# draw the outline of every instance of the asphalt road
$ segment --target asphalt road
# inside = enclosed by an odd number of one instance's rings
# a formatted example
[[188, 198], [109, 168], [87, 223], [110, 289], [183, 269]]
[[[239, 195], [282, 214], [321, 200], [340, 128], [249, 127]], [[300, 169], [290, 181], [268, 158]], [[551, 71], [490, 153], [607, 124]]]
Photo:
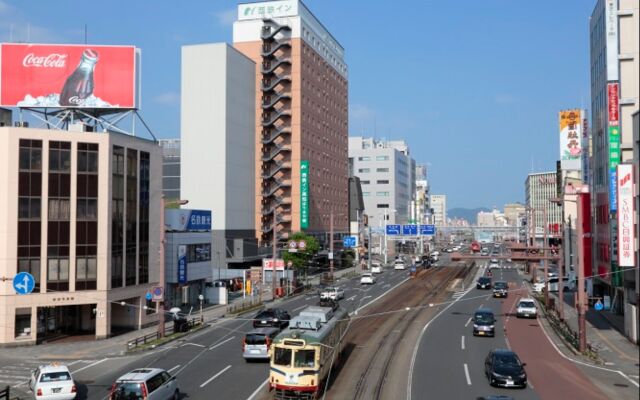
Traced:
[[[120, 376], [133, 369], [141, 367], [156, 367], [165, 369], [177, 376], [181, 392], [190, 399], [204, 399], [213, 397], [224, 399], [254, 399], [266, 383], [268, 375], [268, 363], [246, 363], [241, 355], [241, 342], [243, 334], [251, 330], [251, 313], [244, 319], [226, 319], [188, 337], [184, 340], [174, 342], [143, 355], [131, 356], [97, 360], [90, 364], [78, 363], [71, 365], [74, 378], [79, 386], [78, 399], [104, 400], [108, 395], [111, 384]], [[387, 268], [384, 273], [378, 275], [378, 281], [374, 285], [362, 287], [357, 279], [339, 281], [338, 286], [345, 287], [345, 299], [341, 301], [341, 306], [354, 310], [371, 302], [408, 278], [409, 270], [397, 271]], [[290, 311], [293, 317], [305, 306], [317, 304], [318, 297], [315, 293], [297, 297], [283, 302], [276, 305]]]

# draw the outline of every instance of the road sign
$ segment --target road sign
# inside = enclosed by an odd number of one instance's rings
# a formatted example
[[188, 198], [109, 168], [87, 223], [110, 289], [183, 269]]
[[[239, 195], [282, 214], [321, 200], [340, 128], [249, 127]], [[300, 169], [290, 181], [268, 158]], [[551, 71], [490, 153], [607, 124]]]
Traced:
[[405, 235], [417, 235], [418, 230], [417, 229], [417, 225], [413, 224], [408, 224], [406, 225], [402, 225], [402, 234]]
[[288, 244], [288, 251], [291, 253], [296, 253], [297, 251], [298, 243], [294, 240], [290, 240]]
[[306, 248], [306, 241], [304, 240], [300, 240], [298, 243], [298, 248], [301, 250], [305, 250]]
[[600, 311], [602, 311], [604, 307], [602, 301], [598, 300], [594, 305], [595, 310]]
[[420, 234], [423, 235], [435, 235], [436, 230], [435, 225], [420, 225]]
[[357, 236], [344, 236], [343, 239], [343, 246], [346, 248], [350, 248], [357, 247]]
[[30, 294], [34, 289], [35, 285], [35, 281], [34, 277], [30, 273], [24, 272], [20, 272], [14, 277], [13, 282], [13, 286], [16, 293], [22, 295], [26, 294]]
[[160, 286], [156, 286], [152, 288], [152, 300], [156, 302], [164, 301], [163, 300], [164, 292], [164, 288]]
[[149, 292], [147, 292], [145, 296], [145, 299], [149, 301], [152, 300], [152, 294]]
[[397, 224], [393, 224], [389, 225], [386, 225], [386, 234], [389, 235], [400, 235], [401, 231], [401, 225]]

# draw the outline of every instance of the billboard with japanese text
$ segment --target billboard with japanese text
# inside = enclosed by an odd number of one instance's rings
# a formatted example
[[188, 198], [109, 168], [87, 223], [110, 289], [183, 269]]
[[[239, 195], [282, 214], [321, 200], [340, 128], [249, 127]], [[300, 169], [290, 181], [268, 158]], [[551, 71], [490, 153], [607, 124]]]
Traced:
[[72, 45], [2, 43], [0, 47], [0, 105], [11, 107], [43, 107], [132, 109], [136, 107], [136, 48], [132, 46]]
[[579, 166], [581, 162], [582, 154], [582, 115], [580, 109], [572, 109], [559, 112], [560, 142], [560, 159], [563, 163], [567, 161], [575, 161], [575, 164]]
[[617, 166], [617, 172], [618, 222], [618, 265], [624, 267], [632, 267], [636, 266], [635, 253], [635, 231], [634, 218], [635, 214], [634, 195], [633, 191], [634, 187], [633, 164], [621, 164]]

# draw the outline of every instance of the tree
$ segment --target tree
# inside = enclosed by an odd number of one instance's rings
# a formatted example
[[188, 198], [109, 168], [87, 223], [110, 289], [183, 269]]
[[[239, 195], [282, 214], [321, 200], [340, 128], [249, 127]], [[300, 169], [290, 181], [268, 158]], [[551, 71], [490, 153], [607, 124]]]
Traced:
[[313, 237], [302, 232], [295, 232], [287, 242], [292, 241], [300, 242], [304, 240], [306, 245], [304, 250], [297, 249], [299, 250], [296, 252], [289, 252], [286, 248], [283, 252], [283, 258], [286, 264], [292, 262], [294, 268], [297, 270], [304, 268], [308, 262], [319, 250], [319, 244], [316, 238]]

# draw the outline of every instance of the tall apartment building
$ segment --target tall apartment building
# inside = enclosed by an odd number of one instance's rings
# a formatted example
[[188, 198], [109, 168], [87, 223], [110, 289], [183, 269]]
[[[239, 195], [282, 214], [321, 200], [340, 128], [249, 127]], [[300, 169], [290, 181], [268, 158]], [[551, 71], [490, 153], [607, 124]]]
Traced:
[[518, 226], [518, 218], [524, 214], [525, 214], [525, 206], [520, 203], [511, 203], [509, 204], [505, 204], [504, 209], [504, 215], [509, 226]]
[[426, 165], [418, 164], [416, 166], [416, 170], [415, 174], [416, 178], [415, 211], [415, 222], [422, 224], [432, 224], [431, 215], [432, 215], [431, 210], [430, 187], [427, 177], [427, 169]]
[[348, 121], [348, 79], [343, 47], [300, 0], [285, 0], [242, 4], [238, 5], [238, 18], [233, 27], [233, 46], [255, 62], [256, 117], [255, 122], [255, 224], [262, 243], [271, 243], [275, 219], [277, 238], [286, 238], [290, 233], [302, 230], [323, 238], [330, 229], [330, 222], [333, 218], [335, 232], [348, 232], [348, 179], [347, 156]]
[[180, 199], [180, 139], [160, 139], [158, 142], [162, 150], [162, 190], [165, 200], [175, 200]]
[[416, 190], [415, 171], [415, 161], [411, 158], [408, 147], [404, 141], [379, 141], [372, 138], [356, 137], [349, 137], [349, 161], [353, 166], [354, 175], [360, 178], [365, 209], [365, 213], [369, 216], [369, 226], [376, 227], [384, 225], [384, 216], [387, 216], [389, 224], [403, 224], [409, 222], [412, 212], [412, 207]]
[[160, 236], [161, 184], [161, 152], [156, 142], [118, 133], [77, 132], [45, 129], [0, 128], [0, 252], [0, 277], [12, 277], [21, 272], [30, 273], [35, 279], [35, 290], [30, 294], [17, 295], [9, 280], [0, 286], [0, 345], [34, 344], [64, 335], [91, 334], [98, 338], [106, 338], [116, 331], [138, 328], [156, 321], [155, 302], [147, 310], [145, 296], [159, 280], [158, 272]]
[[447, 226], [447, 195], [440, 195], [432, 194], [431, 197], [431, 206], [433, 210], [434, 220], [434, 224], [437, 226]]
[[594, 294], [610, 296], [613, 301], [615, 311], [624, 312], [622, 305], [635, 298], [633, 290], [635, 275], [630, 271], [623, 274], [617, 265], [617, 207], [615, 181], [615, 168], [621, 162], [631, 162], [633, 158], [632, 129], [632, 114], [638, 110], [639, 82], [638, 24], [639, 13], [637, 0], [599, 0], [594, 8], [590, 20], [591, 107], [592, 113], [591, 131], [592, 139], [592, 176], [591, 186], [593, 210], [593, 271], [597, 276], [594, 281]]
[[549, 200], [554, 199], [558, 197], [557, 186], [557, 176], [555, 171], [551, 172], [532, 173], [527, 176], [525, 183], [525, 189], [526, 207], [535, 209], [534, 221], [532, 221], [535, 227], [535, 238], [544, 240], [545, 225], [544, 222], [544, 209], [547, 213], [547, 234], [549, 237], [557, 231], [562, 223], [562, 209]]

